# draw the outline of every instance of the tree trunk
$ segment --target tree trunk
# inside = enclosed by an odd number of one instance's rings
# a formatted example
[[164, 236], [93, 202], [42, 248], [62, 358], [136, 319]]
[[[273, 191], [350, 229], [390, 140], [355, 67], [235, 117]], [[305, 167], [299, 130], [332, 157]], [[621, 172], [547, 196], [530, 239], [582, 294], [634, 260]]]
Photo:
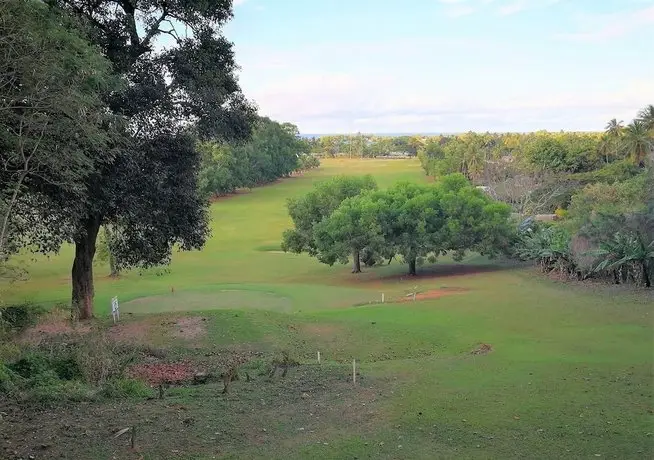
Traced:
[[352, 273], [360, 273], [361, 271], [360, 256], [359, 250], [355, 250], [354, 252], [353, 250], [353, 266]]
[[72, 305], [73, 313], [79, 319], [89, 319], [93, 317], [93, 298], [94, 294], [93, 277], [93, 260], [96, 249], [96, 241], [100, 225], [100, 218], [93, 217], [86, 220], [83, 225], [84, 227], [81, 232], [75, 239], [75, 256], [72, 269]]
[[648, 265], [646, 261], [642, 261], [642, 279], [645, 286], [645, 287], [650, 288], [651, 286], [651, 281], [649, 277], [648, 270]]
[[417, 274], [416, 265], [416, 257], [410, 257], [408, 261], [409, 267], [409, 275], [414, 276]]

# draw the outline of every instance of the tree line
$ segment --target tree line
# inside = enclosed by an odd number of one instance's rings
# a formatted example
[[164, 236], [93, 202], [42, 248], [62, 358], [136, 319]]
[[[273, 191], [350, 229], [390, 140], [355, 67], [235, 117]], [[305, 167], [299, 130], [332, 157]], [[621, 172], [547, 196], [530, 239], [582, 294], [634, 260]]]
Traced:
[[372, 135], [359, 133], [354, 135], [326, 135], [304, 139], [307, 151], [315, 155], [327, 157], [343, 156], [353, 158], [367, 158], [396, 155], [415, 156], [427, 137], [419, 135], [389, 136]]
[[342, 176], [320, 183], [309, 193], [302, 197], [289, 200], [287, 209], [295, 227], [283, 233], [282, 250], [298, 253], [305, 252], [326, 264], [345, 263], [352, 259], [354, 273], [361, 272], [361, 262], [369, 266], [389, 262], [397, 256], [408, 265], [408, 273], [415, 276], [418, 266], [426, 260], [433, 262], [439, 256], [452, 253], [457, 260], [462, 259], [466, 251], [474, 251], [492, 257], [508, 250], [513, 228], [510, 220], [511, 210], [508, 205], [497, 202], [472, 185], [460, 174], [452, 174], [444, 177], [435, 184], [424, 185], [401, 182], [386, 190], [379, 190], [372, 176], [354, 177]]
[[[603, 133], [579, 133], [481, 134], [469, 133], [461, 136], [430, 139], [418, 154], [426, 174], [436, 176], [459, 172], [478, 185], [489, 195], [510, 205], [518, 216], [527, 217], [519, 228], [513, 246], [512, 255], [523, 260], [535, 260], [543, 271], [579, 279], [592, 278], [651, 287], [654, 272], [654, 106], [648, 104], [629, 125], [615, 119], [608, 122]], [[554, 213], [555, 223], [545, 223], [532, 217], [541, 213]]]
[[307, 153], [305, 142], [300, 139], [297, 127], [289, 123], [279, 123], [264, 117], [259, 117], [255, 123], [251, 138], [245, 142], [233, 143], [214, 141], [200, 142], [199, 147], [202, 156], [199, 177], [199, 186], [203, 196], [212, 197], [232, 193], [239, 188], [249, 188], [272, 182], [280, 178], [287, 177], [293, 173], [320, 167], [319, 158]]

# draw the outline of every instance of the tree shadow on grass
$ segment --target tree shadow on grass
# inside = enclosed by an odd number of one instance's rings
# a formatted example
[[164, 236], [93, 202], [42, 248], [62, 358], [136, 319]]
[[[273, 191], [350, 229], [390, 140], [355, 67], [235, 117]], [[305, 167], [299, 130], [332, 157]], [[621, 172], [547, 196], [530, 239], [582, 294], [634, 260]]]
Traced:
[[409, 275], [406, 273], [396, 273], [380, 277], [379, 281], [403, 280], [441, 278], [470, 275], [489, 273], [509, 270], [523, 268], [530, 265], [511, 261], [495, 261], [497, 262], [480, 264], [468, 263], [440, 263], [419, 267], [416, 275]]

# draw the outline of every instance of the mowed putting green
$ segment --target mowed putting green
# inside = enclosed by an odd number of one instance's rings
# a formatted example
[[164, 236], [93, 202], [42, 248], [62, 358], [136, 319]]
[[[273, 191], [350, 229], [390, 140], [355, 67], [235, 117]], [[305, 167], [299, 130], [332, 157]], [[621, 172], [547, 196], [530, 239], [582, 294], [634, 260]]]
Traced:
[[[111, 327], [148, 331], [157, 344], [203, 348], [248, 346], [261, 351], [288, 351], [303, 364], [284, 379], [270, 381], [251, 372], [252, 382], [235, 382], [230, 397], [220, 397], [218, 384], [170, 389], [163, 404], [131, 401], [89, 404], [39, 416], [29, 432], [59, 435], [61, 419], [87, 420], [85, 436], [67, 437], [63, 455], [79, 458], [131, 458], [132, 452], [106, 435], [118, 427], [138, 425], [139, 452], [146, 458], [335, 458], [431, 459], [436, 458], [607, 458], [628, 459], [651, 458], [654, 453], [654, 425], [652, 293], [632, 291], [613, 286], [565, 284], [545, 279], [532, 269], [471, 255], [458, 264], [445, 257], [436, 265], [421, 267], [419, 277], [405, 277], [406, 267], [396, 262], [352, 276], [349, 265], [326, 266], [307, 256], [279, 252], [280, 233], [290, 225], [285, 206], [287, 198], [305, 193], [317, 181], [336, 174], [373, 174], [382, 188], [398, 180], [427, 181], [415, 160], [326, 160], [319, 170], [217, 201], [212, 207], [212, 235], [202, 251], [174, 254], [169, 273], [130, 271], [115, 280], [107, 277], [108, 267], [96, 266], [96, 312], [107, 321], [110, 297], [119, 295], [126, 324]], [[8, 299], [29, 299], [47, 304], [67, 301], [69, 294], [70, 247], [56, 256], [30, 263], [31, 280], [11, 286]], [[202, 334], [180, 345], [166, 324], [201, 317]], [[357, 359], [358, 382], [351, 384], [351, 360]], [[316, 351], [322, 352], [322, 365], [316, 365]], [[409, 293], [422, 292], [414, 303]], [[21, 439], [27, 428], [11, 438]]]
[[180, 292], [139, 298], [123, 303], [122, 312], [137, 314], [185, 311], [191, 310], [196, 311], [220, 309], [266, 309], [284, 312], [291, 312], [291, 300], [271, 292], [253, 291], [230, 289], [224, 289], [208, 293], [196, 292]]

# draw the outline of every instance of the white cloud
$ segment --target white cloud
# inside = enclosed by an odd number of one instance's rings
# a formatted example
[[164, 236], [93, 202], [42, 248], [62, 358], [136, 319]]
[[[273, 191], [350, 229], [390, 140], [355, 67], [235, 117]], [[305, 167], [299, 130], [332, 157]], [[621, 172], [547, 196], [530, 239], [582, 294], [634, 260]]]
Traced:
[[247, 1], [248, 0], [233, 0], [233, 6], [236, 7], [241, 5]]
[[356, 76], [345, 73], [329, 74], [306, 74], [278, 81], [259, 90], [246, 93], [255, 98], [263, 114], [279, 120], [290, 121], [298, 125], [302, 132], [446, 132], [472, 130], [500, 130], [523, 131], [541, 129], [577, 129], [584, 130], [601, 129], [606, 120], [615, 117], [629, 120], [646, 101], [654, 100], [654, 85], [645, 80], [626, 81], [618, 88], [596, 87], [583, 92], [575, 90], [561, 91], [554, 88], [527, 88], [512, 90], [497, 88], [493, 92], [493, 81], [464, 92], [452, 92], [449, 86], [429, 86], [416, 82], [412, 85], [396, 77], [370, 74]]

